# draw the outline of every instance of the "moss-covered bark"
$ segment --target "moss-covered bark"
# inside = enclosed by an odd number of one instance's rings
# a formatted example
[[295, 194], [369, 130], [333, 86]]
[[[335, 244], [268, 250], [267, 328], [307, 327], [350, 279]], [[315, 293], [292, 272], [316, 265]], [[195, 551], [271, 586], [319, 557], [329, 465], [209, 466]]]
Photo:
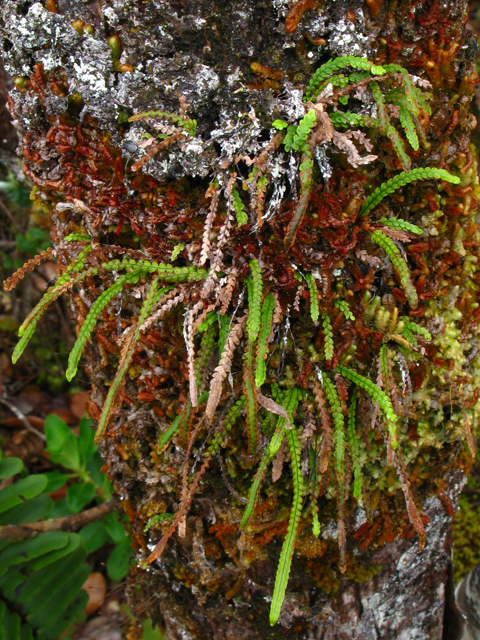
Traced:
[[[93, 240], [87, 266], [97, 270], [70, 291], [74, 314], [82, 325], [92, 304], [122, 270], [100, 266], [119, 257], [169, 264], [186, 269], [173, 293], [165, 292], [163, 316], [144, 330], [130, 356], [126, 351], [153, 277], [142, 272], [102, 312], [87, 350], [86, 370], [94, 387], [88, 411], [98, 421], [118, 364], [127, 371], [101, 438], [106, 465], [130, 522], [141, 562], [168, 531], [174, 514], [186, 504], [191, 487], [198, 484], [187, 518], [179, 518], [165, 552], [145, 569], [134, 568], [129, 582], [132, 605], [166, 627], [168, 638], [442, 638], [450, 560], [450, 515], [470, 456], [463, 439], [477, 413], [478, 296], [477, 267], [478, 234], [474, 217], [478, 186], [469, 135], [474, 123], [467, 110], [477, 80], [472, 67], [477, 45], [464, 30], [466, 4], [412, 3], [274, 2], [110, 1], [105, 4], [48, 0], [46, 4], [7, 0], [1, 19], [6, 68], [16, 80], [10, 104], [21, 140], [25, 174], [35, 183], [35, 197], [51, 209], [62, 270], [76, 258], [86, 243], [63, 241], [71, 233], [87, 233]], [[245, 499], [276, 427], [280, 403], [289, 410], [287, 389], [299, 395], [289, 418], [300, 438], [289, 434], [274, 460], [274, 483], [267, 474], [252, 519], [240, 529]], [[306, 105], [303, 93], [317, 66], [342, 55], [374, 61], [373, 77], [358, 76]], [[292, 489], [304, 492], [288, 589], [278, 624], [270, 628], [269, 610], [281, 546], [291, 520]], [[369, 209], [367, 196], [405, 169], [438, 167], [455, 176], [456, 184], [430, 179], [413, 182]], [[395, 416], [380, 395], [384, 418], [363, 386], [349, 431], [342, 432], [354, 388], [342, 365], [383, 386]], [[406, 77], [398, 68], [375, 69], [388, 63], [405, 67], [428, 105], [414, 107], [408, 123], [393, 94], [412, 105]], [[260, 323], [262, 293], [275, 296], [272, 333]], [[262, 393], [255, 386], [257, 339], [268, 356]], [[387, 226], [383, 218], [403, 219], [419, 227], [423, 237]], [[334, 123], [337, 108], [364, 118], [344, 127]], [[285, 137], [270, 127], [277, 120], [300, 127]], [[363, 469], [362, 493], [348, 488], [358, 465]], [[177, 415], [181, 417], [178, 433], [157, 447]], [[208, 312], [220, 313], [203, 333], [194, 330]], [[226, 383], [216, 368], [225, 342], [233, 357], [222, 360]], [[153, 110], [169, 115], [130, 121], [133, 115]], [[312, 535], [312, 514], [317, 508], [322, 533]], [[339, 410], [328, 392], [328, 379], [337, 386]], [[201, 404], [212, 379], [218, 384]]]

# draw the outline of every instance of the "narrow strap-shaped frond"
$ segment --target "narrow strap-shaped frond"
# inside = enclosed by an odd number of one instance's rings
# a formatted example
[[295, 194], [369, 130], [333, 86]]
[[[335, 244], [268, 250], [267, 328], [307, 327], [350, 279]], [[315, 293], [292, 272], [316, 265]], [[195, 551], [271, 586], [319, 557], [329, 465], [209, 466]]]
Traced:
[[[159, 441], [157, 452], [159, 454], [163, 453], [166, 448], [171, 440], [179, 431], [180, 426], [180, 422], [182, 418], [183, 410], [176, 417], [170, 426], [162, 435]], [[200, 395], [198, 399], [198, 405], [201, 406], [208, 398], [208, 391], [203, 391]]]
[[327, 313], [322, 313], [322, 324], [325, 336], [324, 340], [324, 344], [325, 358], [328, 361], [332, 360], [334, 353], [334, 349], [333, 332], [331, 323], [330, 318]]
[[374, 402], [378, 402], [379, 405], [387, 421], [389, 433], [391, 437], [391, 443], [394, 450], [397, 446], [396, 425], [398, 420], [389, 397], [375, 383], [361, 375], [355, 371], [342, 365], [337, 365], [336, 371], [353, 382], [368, 393]]
[[313, 75], [306, 89], [306, 100], [311, 99], [318, 85], [334, 74], [335, 72], [348, 67], [359, 69], [370, 72], [373, 75], [385, 75], [385, 69], [381, 66], [376, 65], [365, 58], [350, 56], [341, 56], [329, 61], [317, 69]]
[[[259, 489], [269, 463], [277, 453], [282, 443], [285, 431], [286, 419], [283, 417], [279, 417], [277, 423], [276, 431], [265, 451], [258, 470], [253, 481], [249, 491], [249, 498], [240, 525], [243, 530], [253, 514]], [[293, 424], [293, 416], [299, 401], [300, 396], [296, 387], [288, 390], [282, 400], [278, 397], [276, 398], [283, 406], [289, 415], [291, 424]]]
[[40, 301], [36, 306], [29, 314], [20, 327], [18, 333], [21, 338], [16, 347], [12, 355], [12, 362], [15, 364], [22, 354], [34, 332], [36, 325], [50, 304], [52, 303], [66, 291], [86, 277], [97, 273], [97, 268], [92, 268], [71, 278], [70, 275], [63, 277], [63, 283], [57, 284], [46, 292]]
[[289, 151], [292, 149], [298, 151], [304, 151], [308, 148], [307, 141], [309, 136], [316, 123], [316, 113], [314, 109], [310, 109], [300, 121], [295, 130], [292, 130], [292, 135], [287, 135], [284, 140], [285, 151]]
[[384, 67], [387, 73], [400, 73], [402, 74], [405, 93], [406, 98], [409, 104], [409, 109], [415, 116], [419, 116], [419, 105], [417, 99], [416, 91], [411, 78], [407, 70], [401, 66], [395, 63], [385, 64]]
[[[389, 124], [387, 128], [386, 136], [390, 139], [394, 150], [398, 157], [405, 172], [409, 171], [411, 167], [411, 160], [405, 148], [405, 145], [403, 140], [393, 125]], [[359, 215], [363, 215], [362, 211]]]
[[443, 180], [455, 184], [460, 184], [460, 178], [451, 174], [445, 170], [431, 167], [417, 168], [407, 172], [403, 172], [390, 179], [377, 188], [367, 199], [363, 205], [360, 212], [360, 216], [366, 215], [388, 195], [408, 184], [413, 181], [430, 179]]
[[379, 124], [377, 119], [355, 113], [339, 111], [329, 114], [331, 120], [334, 127], [378, 127]]
[[114, 407], [117, 396], [123, 384], [125, 376], [129, 368], [140, 333], [140, 328], [143, 324], [148, 316], [153, 306], [160, 279], [156, 278], [152, 283], [143, 303], [138, 320], [135, 327], [132, 327], [131, 334], [127, 339], [122, 351], [120, 362], [114, 379], [111, 385], [104, 404], [95, 435], [95, 443], [99, 442], [105, 430]]
[[286, 432], [291, 459], [291, 466], [293, 478], [293, 499], [287, 531], [280, 556], [276, 576], [270, 611], [270, 625], [275, 625], [279, 617], [283, 603], [290, 573], [298, 527], [301, 515], [302, 507], [304, 486], [301, 469], [301, 463], [300, 446], [295, 429], [292, 429]]
[[344, 493], [345, 484], [344, 480], [345, 470], [345, 439], [344, 418], [340, 400], [335, 386], [331, 381], [327, 374], [323, 373], [323, 387], [332, 412], [334, 427], [334, 440], [335, 450], [334, 454], [335, 460], [335, 468], [340, 492]]
[[239, 399], [235, 403], [228, 411], [222, 421], [220, 429], [215, 433], [209, 446], [206, 451], [205, 456], [206, 458], [215, 456], [225, 438], [228, 431], [230, 431], [241, 414], [246, 400], [244, 395], [241, 395]]
[[418, 137], [412, 117], [404, 103], [400, 103], [399, 108], [399, 119], [402, 126], [405, 132], [407, 139], [411, 146], [415, 150], [419, 150], [419, 141]]
[[409, 222], [402, 219], [390, 218], [380, 218], [379, 222], [392, 229], [397, 230], [404, 231], [412, 233], [419, 235], [423, 235], [423, 230], [419, 227]]
[[247, 435], [248, 433], [249, 451], [251, 455], [255, 454], [258, 444], [258, 433], [257, 416], [258, 406], [257, 395], [254, 376], [254, 341], [248, 338], [244, 361], [243, 389], [246, 401]]
[[359, 453], [358, 442], [356, 431], [356, 427], [355, 416], [357, 400], [357, 390], [355, 389], [350, 402], [347, 433], [351, 453], [353, 462], [354, 482], [353, 497], [358, 500], [362, 492], [362, 482], [363, 480]]
[[248, 222], [248, 218], [247, 214], [245, 210], [245, 206], [243, 202], [237, 189], [233, 188], [231, 191], [232, 205], [235, 211], [236, 215], [237, 223], [239, 227], [246, 225]]
[[266, 378], [266, 364], [265, 360], [268, 353], [268, 339], [270, 335], [273, 315], [275, 304], [275, 296], [270, 292], [265, 298], [263, 302], [261, 315], [260, 330], [258, 339], [257, 358], [256, 362], [255, 383], [257, 387], [261, 387], [264, 383]]
[[[289, 416], [290, 422], [293, 426], [293, 415], [296, 410], [301, 394], [301, 389], [294, 387], [289, 389], [281, 402], [281, 406], [286, 410]], [[286, 430], [287, 421], [285, 417], [280, 417], [277, 423], [276, 429], [268, 447], [270, 453], [272, 457], [275, 456], [279, 449], [283, 440], [284, 434]]]
[[379, 126], [381, 132], [386, 136], [390, 122], [386, 109], [384, 97], [379, 85], [377, 82], [370, 82], [370, 88], [376, 103], [378, 116]]
[[177, 126], [184, 128], [192, 137], [195, 136], [197, 123], [196, 120], [185, 118], [175, 114], [161, 111], [150, 111], [146, 112], [143, 112], [130, 117], [129, 122], [137, 121], [143, 119], [150, 117], [164, 118], [169, 120]]
[[335, 300], [334, 304], [344, 315], [346, 319], [351, 321], [355, 321], [355, 316], [351, 310], [348, 304], [345, 300]]
[[428, 340], [432, 340], [432, 336], [428, 330], [424, 327], [411, 320], [408, 316], [402, 316], [401, 319], [404, 323], [407, 328], [411, 331], [423, 337]]
[[286, 250], [290, 250], [295, 241], [296, 236], [302, 222], [308, 206], [313, 179], [313, 161], [310, 151], [305, 151], [302, 157], [302, 161], [299, 168], [301, 187], [300, 196], [292, 219], [288, 227], [284, 240], [284, 246]]
[[374, 230], [371, 234], [371, 239], [383, 249], [390, 259], [394, 268], [399, 276], [400, 283], [406, 294], [411, 307], [416, 308], [418, 304], [418, 295], [410, 275], [410, 271], [408, 265], [402, 256], [398, 248], [393, 241], [378, 230]]
[[317, 322], [319, 317], [319, 307], [318, 300], [317, 289], [314, 277], [310, 272], [304, 275], [308, 285], [310, 296], [310, 314], [313, 322]]
[[77, 339], [69, 355], [68, 366], [66, 373], [67, 380], [71, 381], [76, 374], [79, 361], [85, 346], [91, 335], [97, 323], [98, 318], [113, 298], [121, 292], [124, 287], [136, 274], [129, 273], [122, 276], [112, 285], [104, 291], [94, 302], [81, 328]]
[[250, 340], [255, 341], [260, 330], [261, 320], [261, 305], [263, 284], [262, 279], [261, 270], [257, 260], [253, 259], [250, 262], [250, 266], [252, 277], [248, 287], [248, 294], [249, 314], [247, 322], [247, 332]]

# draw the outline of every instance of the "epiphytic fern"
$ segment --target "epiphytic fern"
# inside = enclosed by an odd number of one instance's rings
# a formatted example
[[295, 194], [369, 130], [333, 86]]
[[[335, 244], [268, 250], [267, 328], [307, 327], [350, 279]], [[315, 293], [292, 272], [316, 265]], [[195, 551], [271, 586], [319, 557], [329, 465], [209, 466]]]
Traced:
[[304, 117], [300, 121], [297, 127], [293, 126], [290, 126], [283, 143], [287, 152], [292, 149], [296, 151], [305, 151], [309, 148], [307, 142], [311, 132], [315, 125], [316, 121], [316, 113], [314, 109], [310, 109]]
[[303, 488], [304, 490], [301, 468], [300, 447], [295, 429], [286, 431], [286, 435], [289, 447], [293, 480], [293, 498], [287, 531], [280, 556], [276, 576], [270, 611], [270, 624], [274, 625], [278, 620], [284, 599], [289, 577], [294, 550], [298, 526], [300, 519], [302, 508]]
[[375, 383], [354, 371], [342, 365], [337, 365], [336, 371], [353, 382], [359, 387], [363, 389], [367, 392], [374, 402], [378, 402], [379, 405], [387, 421], [393, 449], [397, 447], [396, 425], [398, 420], [389, 397]]
[[329, 61], [316, 70], [309, 83], [306, 90], [306, 100], [312, 99], [315, 95], [318, 85], [326, 80], [336, 72], [347, 67], [350, 67], [367, 71], [373, 75], [383, 75], [386, 73], [385, 69], [381, 66], [376, 65], [367, 59], [351, 56], [341, 56]]
[[305, 151], [302, 157], [302, 161], [300, 165], [300, 174], [301, 190], [299, 199], [292, 219], [289, 225], [284, 241], [284, 245], [287, 250], [293, 246], [295, 239], [297, 233], [307, 209], [311, 191], [313, 178], [313, 161], [310, 151]]
[[330, 318], [327, 313], [322, 313], [322, 324], [324, 332], [324, 343], [325, 359], [328, 361], [332, 360], [334, 352], [333, 332], [331, 323]]
[[423, 235], [423, 230], [417, 226], [409, 222], [402, 219], [390, 218], [382, 218], [378, 221], [391, 229], [413, 233], [419, 235]]
[[225, 438], [227, 433], [230, 431], [239, 417], [245, 405], [245, 397], [243, 394], [230, 408], [221, 422], [221, 426], [214, 434], [211, 442], [206, 450], [205, 457], [213, 457], [217, 452]]
[[258, 407], [254, 371], [254, 350], [255, 342], [250, 338], [248, 339], [244, 358], [244, 364], [243, 387], [246, 403], [247, 433], [248, 433], [249, 449], [251, 456], [255, 453], [258, 443], [257, 411]]
[[396, 190], [416, 180], [425, 180], [430, 179], [443, 180], [455, 184], [460, 184], [460, 178], [451, 174], [445, 170], [431, 167], [418, 168], [408, 172], [403, 172], [390, 179], [375, 190], [367, 199], [363, 205], [360, 212], [360, 216], [367, 214], [383, 200], [388, 195], [392, 193]]
[[305, 275], [309, 289], [310, 297], [310, 314], [313, 322], [317, 322], [319, 317], [319, 306], [318, 302], [317, 289], [314, 277], [310, 272]]
[[119, 393], [123, 384], [125, 376], [129, 368], [140, 333], [140, 328], [148, 316], [155, 302], [155, 296], [157, 292], [160, 276], [154, 279], [146, 296], [138, 319], [136, 327], [131, 327], [129, 336], [125, 340], [122, 350], [119, 365], [113, 381], [111, 385], [102, 409], [95, 436], [95, 442], [99, 442], [107, 425]]
[[271, 330], [272, 321], [275, 304], [275, 299], [272, 293], [269, 293], [265, 298], [262, 307], [260, 329], [258, 343], [255, 378], [255, 383], [257, 387], [261, 387], [264, 383], [266, 378], [266, 365], [265, 361], [268, 351], [268, 340]]
[[354, 481], [353, 496], [357, 499], [361, 496], [362, 488], [362, 474], [356, 430], [356, 422], [355, 418], [357, 399], [357, 391], [355, 390], [350, 401], [349, 413], [348, 420], [347, 435], [353, 462]]
[[248, 222], [248, 218], [247, 214], [245, 210], [245, 206], [242, 201], [239, 192], [234, 187], [231, 191], [232, 205], [236, 213], [237, 223], [239, 227], [246, 225]]
[[161, 118], [169, 120], [179, 127], [184, 129], [190, 136], [195, 136], [197, 123], [196, 120], [191, 119], [167, 112], [157, 111], [149, 111], [136, 114], [128, 119], [131, 122], [137, 121], [151, 117], [157, 118]]
[[246, 278], [248, 292], [249, 316], [247, 322], [247, 332], [250, 340], [255, 341], [260, 330], [261, 322], [261, 307], [262, 291], [263, 287], [261, 270], [257, 261], [254, 259], [250, 261], [250, 266], [252, 277], [247, 279]]
[[418, 294], [412, 281], [408, 265], [402, 256], [399, 249], [393, 241], [378, 230], [374, 230], [371, 234], [371, 239], [383, 249], [390, 259], [394, 268], [398, 274], [400, 282], [407, 296], [409, 303], [412, 308], [416, 308], [418, 303]]
[[346, 319], [351, 321], [355, 321], [355, 317], [350, 308], [345, 300], [335, 300], [334, 304], [344, 315]]

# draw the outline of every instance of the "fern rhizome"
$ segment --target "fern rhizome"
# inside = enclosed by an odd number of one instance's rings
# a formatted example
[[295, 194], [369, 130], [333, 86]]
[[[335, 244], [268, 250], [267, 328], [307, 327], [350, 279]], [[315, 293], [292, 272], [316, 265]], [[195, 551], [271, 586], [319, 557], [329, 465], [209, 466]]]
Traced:
[[[376, 65], [364, 58], [340, 57], [317, 69], [305, 90], [304, 113], [297, 121], [275, 120], [261, 152], [253, 158], [242, 154], [222, 161], [208, 185], [162, 182], [142, 172], [157, 154], [173, 153], [196, 134], [196, 121], [181, 115], [149, 110], [130, 119], [148, 137], [158, 138], [130, 168], [113, 147], [96, 162], [105, 167], [96, 184], [114, 185], [119, 215], [116, 226], [98, 219], [102, 204], [86, 203], [37, 180], [37, 196], [55, 204], [60, 275], [22, 325], [14, 359], [18, 360], [47, 306], [67, 291], [79, 320], [78, 337], [70, 355], [67, 378], [75, 376], [83, 352], [94, 353], [102, 369], [90, 372], [95, 387], [88, 410], [97, 423], [97, 440], [115, 449], [134, 478], [139, 460], [151, 460], [151, 473], [162, 480], [156, 504], [138, 503], [134, 523], [149, 521], [148, 540], [134, 527], [140, 559], [146, 566], [158, 560], [175, 531], [183, 539], [191, 528], [189, 510], [202, 518], [196, 499], [207, 485], [223, 480], [216, 490], [230, 504], [209, 523], [213, 554], [225, 554], [238, 564], [240, 580], [254, 561], [264, 557], [266, 543], [281, 546], [271, 605], [270, 623], [279, 619], [293, 566], [316, 578], [311, 559], [320, 557], [352, 578], [357, 570], [351, 545], [382, 544], [399, 536], [426, 536], [421, 509], [424, 497], [441, 486], [442, 469], [455, 467], [459, 440], [472, 444], [471, 425], [477, 413], [479, 374], [462, 366], [478, 358], [478, 286], [476, 282], [478, 233], [474, 218], [478, 189], [475, 163], [470, 148], [453, 156], [435, 155], [440, 166], [428, 166], [430, 85], [396, 64]], [[100, 148], [95, 127], [87, 121], [80, 135], [93, 150]], [[336, 542], [322, 536], [322, 527], [336, 520]], [[359, 97], [370, 91], [371, 111], [359, 110]], [[135, 217], [141, 209], [149, 230], [147, 241]], [[6, 282], [9, 289], [30, 269], [28, 265]], [[59, 140], [53, 124], [47, 138], [53, 147]], [[126, 180], [140, 198], [127, 200]], [[354, 520], [360, 512], [366, 521], [354, 532]], [[278, 173], [282, 163], [289, 163], [289, 172]], [[167, 559], [162, 570], [174, 570]]]

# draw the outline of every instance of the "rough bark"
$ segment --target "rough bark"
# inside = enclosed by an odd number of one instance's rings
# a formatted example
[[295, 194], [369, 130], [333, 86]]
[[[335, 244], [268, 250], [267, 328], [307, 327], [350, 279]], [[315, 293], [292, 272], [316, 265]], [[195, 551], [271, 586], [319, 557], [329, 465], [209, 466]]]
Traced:
[[[84, 228], [103, 245], [114, 245], [136, 257], [139, 248], [152, 258], [168, 263], [172, 246], [166, 240], [170, 216], [175, 215], [176, 242], [189, 240], [194, 231], [182, 225], [196, 206], [205, 214], [209, 202], [202, 196], [215, 169], [239, 155], [257, 156], [275, 118], [296, 119], [303, 115], [302, 90], [318, 64], [336, 56], [349, 55], [400, 63], [426, 78], [427, 70], [436, 89], [432, 149], [427, 166], [450, 166], [458, 154], [468, 155], [468, 102], [475, 81], [471, 67], [476, 45], [464, 30], [466, 2], [411, 3], [407, 0], [363, 3], [326, 2], [322, 10], [307, 11], [294, 33], [285, 33], [285, 18], [291, 5], [287, 0], [214, 2], [181, 0], [82, 2], [78, 0], [48, 0], [48, 10], [39, 2], [5, 0], [1, 19], [5, 62], [9, 73], [20, 78], [10, 100], [25, 161], [24, 170], [37, 186], [37, 196], [51, 206], [57, 244], [69, 233]], [[227, 490], [220, 463], [212, 462], [200, 485], [189, 516], [186, 537], [172, 537], [164, 555], [145, 571], [137, 568], [131, 574], [130, 596], [135, 609], [166, 628], [168, 639], [354, 639], [447, 639], [445, 604], [451, 558], [450, 515], [462, 482], [457, 466], [466, 464], [458, 428], [432, 454], [432, 468], [418, 484], [414, 495], [425, 516], [427, 539], [423, 551], [407, 519], [400, 491], [371, 511], [379, 533], [360, 548], [349, 532], [348, 546], [351, 568], [344, 577], [338, 570], [337, 529], [332, 508], [326, 505], [320, 541], [302, 529], [279, 625], [269, 627], [268, 613], [285, 521], [259, 522], [246, 534], [238, 530], [243, 507]], [[145, 353], [135, 355], [136, 368], [126, 386], [123, 407], [116, 407], [103, 447], [107, 468], [130, 521], [141, 560], [162, 535], [162, 528], [146, 536], [142, 530], [151, 516], [178, 508], [184, 448], [172, 445], [162, 460], [155, 452], [158, 440], [189, 393], [182, 334], [167, 324], [144, 340]], [[87, 369], [94, 387], [89, 412], [97, 419], [118, 360], [117, 338], [139, 309], [140, 289], [125, 291], [115, 311], [103, 316], [89, 351]], [[188, 115], [199, 123], [195, 139], [145, 163], [136, 176], [128, 169], [142, 158], [142, 124], [127, 125], [128, 116], [153, 109], [178, 114], [181, 95], [189, 106]], [[71, 297], [80, 322], [106, 282], [93, 279]], [[257, 61], [287, 74], [278, 89], [251, 75], [250, 64]], [[456, 60], [439, 69], [433, 49], [461, 44]], [[114, 63], [106, 38], [119, 34], [124, 53]], [[361, 526], [366, 514], [351, 507], [347, 520], [352, 530]], [[94, 27], [93, 35], [81, 35], [69, 25], [79, 20]], [[236, 473], [250, 473], [251, 463], [242, 456]], [[70, 261], [73, 253], [62, 245], [61, 267]], [[101, 245], [94, 247], [99, 261], [106, 259]], [[154, 376], [154, 385], [143, 386], [147, 376]], [[397, 539], [385, 544], [397, 526]], [[239, 253], [239, 269], [248, 264]], [[318, 47], [318, 38], [325, 38], [326, 48]]]

